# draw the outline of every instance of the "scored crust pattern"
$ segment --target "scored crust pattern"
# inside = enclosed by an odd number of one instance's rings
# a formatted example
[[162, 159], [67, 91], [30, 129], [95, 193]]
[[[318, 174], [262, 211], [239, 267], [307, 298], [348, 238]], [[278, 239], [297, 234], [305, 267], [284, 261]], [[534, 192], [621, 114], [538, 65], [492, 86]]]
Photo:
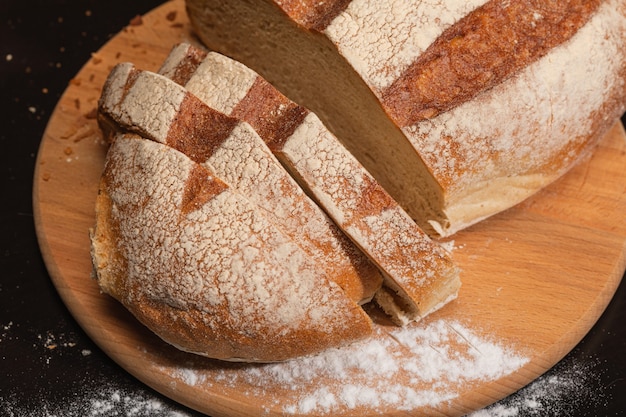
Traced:
[[[117, 64], [106, 80], [98, 106], [100, 127], [111, 142], [97, 206], [97, 225], [92, 234], [92, 256], [101, 288], [123, 303], [138, 319], [165, 340], [183, 350], [226, 360], [275, 361], [312, 353], [370, 335], [373, 322], [359, 305], [374, 298], [399, 325], [418, 320], [455, 298], [460, 284], [457, 270], [446, 251], [428, 237], [324, 127], [314, 114], [290, 101], [253, 72], [235, 62], [181, 45], [171, 55], [185, 49], [197, 57], [176, 64], [166, 60], [162, 69], [180, 82], [186, 71], [194, 71], [184, 87], [160, 74], [139, 70], [129, 63]], [[247, 93], [203, 73], [214, 62], [232, 66], [235, 79], [247, 86]], [[192, 87], [194, 76], [198, 86], [219, 85], [224, 106], [230, 107], [233, 118], [209, 106], [190, 91], [216, 98], [220, 95]], [[277, 160], [277, 156], [329, 214], [315, 233], [306, 232], [320, 211]], [[318, 244], [329, 230], [334, 242], [316, 257], [309, 244]], [[339, 273], [334, 259], [339, 253], [354, 270], [351, 276]], [[369, 258], [346, 240], [339, 227]], [[159, 203], [164, 211], [155, 217]]]
[[[273, 156], [249, 125], [210, 108], [183, 88], [157, 74], [137, 70], [129, 64], [122, 64], [112, 71], [109, 83], [105, 86], [100, 106], [100, 113], [105, 125], [112, 126], [113, 131], [122, 129], [135, 132], [179, 150], [196, 162], [205, 165], [214, 171], [230, 185], [239, 190], [261, 209], [265, 211], [265, 216], [299, 244], [312, 259], [357, 302], [368, 302], [380, 285], [382, 278], [376, 268], [349, 241], [335, 225], [304, 193]], [[116, 93], [116, 89], [125, 90], [123, 94]], [[148, 106], [152, 112], [142, 111]], [[160, 116], [152, 118], [152, 113]]]

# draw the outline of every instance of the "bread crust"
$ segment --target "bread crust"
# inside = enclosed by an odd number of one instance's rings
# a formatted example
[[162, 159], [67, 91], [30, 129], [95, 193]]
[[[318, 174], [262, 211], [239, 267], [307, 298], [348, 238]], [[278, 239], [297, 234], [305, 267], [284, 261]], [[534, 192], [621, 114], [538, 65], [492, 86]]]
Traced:
[[[365, 281], [343, 280], [340, 274], [319, 267], [319, 261], [272, 217], [272, 210], [234, 186], [250, 164], [241, 159], [243, 170], [219, 169], [233, 154], [254, 153], [261, 148], [225, 145], [229, 139], [259, 136], [334, 221], [384, 272], [386, 285], [375, 294], [378, 302], [402, 324], [438, 309], [457, 294], [459, 276], [447, 252], [426, 237], [406, 213], [432, 234], [444, 237], [514, 205], [559, 177], [588, 153], [624, 110], [626, 101], [625, 0], [569, 0], [562, 2], [475, 0], [442, 3], [350, 0], [324, 2], [280, 0], [243, 0], [236, 2], [186, 0], [188, 13], [197, 34], [208, 47], [237, 58], [269, 80], [256, 76], [238, 80], [249, 84], [225, 91], [220, 112], [188, 92], [196, 70], [208, 56], [200, 50], [167, 75], [186, 89], [165, 78], [119, 66], [107, 82], [100, 106], [100, 123], [111, 143], [97, 201], [97, 222], [91, 236], [93, 261], [99, 285], [165, 341], [190, 352], [224, 360], [269, 362], [307, 355], [369, 336], [373, 323], [357, 302], [368, 299]], [[159, 107], [160, 111], [147, 111], [140, 105], [126, 106], [134, 99]], [[120, 68], [127, 72], [123, 78], [115, 76]], [[388, 59], [377, 55], [387, 47]], [[166, 91], [149, 98], [161, 86]], [[270, 85], [275, 83], [290, 99]]]
[[553, 48], [568, 40], [585, 24], [598, 9], [601, 0], [572, 0], [553, 2], [538, 0], [520, 0], [513, 2], [506, 0], [492, 0], [470, 13], [448, 28], [388, 87], [381, 93], [381, 102], [392, 119], [401, 127], [413, 125], [424, 119], [430, 119], [467, 101], [498, 84], [548, 53]]
[[173, 148], [138, 136], [117, 135], [108, 152], [97, 201], [96, 226], [92, 233], [92, 255], [99, 284], [103, 291], [117, 299], [143, 323], [161, 338], [183, 350], [213, 358], [235, 361], [278, 361], [309, 354], [365, 337], [371, 333], [371, 320], [336, 284], [329, 280], [301, 249], [269, 222], [251, 203], [208, 170]]

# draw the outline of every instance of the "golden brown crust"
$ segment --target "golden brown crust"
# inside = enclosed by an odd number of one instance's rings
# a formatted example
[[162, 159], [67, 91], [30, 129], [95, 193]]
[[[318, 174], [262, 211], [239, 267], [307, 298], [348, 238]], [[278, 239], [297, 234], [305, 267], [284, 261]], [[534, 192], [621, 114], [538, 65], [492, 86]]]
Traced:
[[211, 181], [207, 181], [207, 170], [200, 165], [196, 165], [192, 169], [186, 182], [182, 197], [180, 211], [182, 216], [186, 216], [195, 211], [199, 210], [213, 198], [228, 188], [225, 183], [217, 178], [212, 178]]
[[400, 298], [403, 302], [395, 306], [404, 311], [404, 318], [396, 317], [401, 324], [419, 320], [456, 297], [461, 284], [458, 270], [448, 253], [439, 245], [430, 239], [357, 161], [352, 155], [345, 150], [322, 124], [312, 112], [280, 151], [281, 157], [294, 173], [301, 177], [301, 182], [320, 203], [337, 223], [378, 266], [385, 275], [383, 290], [397, 294], [391, 301]]
[[[447, 236], [517, 204], [560, 177], [582, 157], [625, 110], [624, 73], [626, 58], [623, 47], [626, 22], [624, 0], [568, 0], [564, 2], [481, 0], [438, 2], [410, 2], [354, 0], [319, 33], [311, 33], [281, 11], [279, 0], [259, 0], [224, 4], [210, 0], [186, 0], [190, 21], [203, 44], [254, 69], [293, 100], [315, 112], [330, 129], [416, 221], [432, 235]], [[249, 42], [249, 33], [254, 33], [255, 43]]]
[[[221, 111], [232, 105], [231, 114], [251, 124], [283, 164], [318, 203], [334, 219], [337, 224], [370, 258], [382, 271], [392, 294], [399, 294], [389, 302], [384, 299], [387, 308], [392, 303], [400, 310], [405, 310], [400, 319], [398, 312], [387, 309], [402, 324], [419, 319], [456, 296], [460, 283], [457, 270], [446, 252], [426, 236], [390, 196], [321, 123], [317, 117], [288, 99], [252, 70], [220, 54], [210, 53], [197, 67], [194, 74], [188, 76], [188, 90]], [[190, 68], [187, 61], [192, 45], [178, 45], [166, 60], [167, 73], [176, 72], [178, 67]], [[223, 91], [228, 99], [215, 100], [215, 96]], [[232, 96], [240, 99], [233, 105]], [[401, 304], [396, 302], [400, 297], [404, 300]], [[377, 293], [376, 300], [383, 300]]]
[[183, 66], [182, 64], [173, 69], [168, 75], [171, 80], [180, 85], [185, 85], [195, 69], [206, 56], [207, 52], [199, 48], [191, 48], [186, 50], [186, 53]]
[[[124, 304], [138, 319], [166, 341], [184, 350], [220, 359], [254, 361], [276, 361], [313, 353], [365, 337], [371, 333], [371, 320], [357, 303], [370, 288], [365, 289], [354, 269], [342, 270], [340, 239], [327, 229], [333, 224], [303, 193], [248, 125], [212, 109], [174, 82], [157, 74], [139, 70], [126, 62], [115, 67], [110, 74], [99, 102], [100, 114], [113, 131], [132, 131], [142, 136], [116, 136], [108, 153], [97, 211], [97, 225], [92, 237], [94, 263], [101, 288]], [[295, 238], [283, 232], [288, 223], [274, 223], [274, 214], [268, 207], [304, 223]], [[314, 230], [323, 261], [332, 259], [328, 268], [303, 249], [303, 240], [310, 239], [311, 225], [321, 228]], [[376, 274], [369, 277], [372, 283], [383, 281], [378, 271], [370, 264]], [[304, 207], [316, 207], [316, 212], [302, 211]], [[327, 275], [326, 271], [338, 271], [338, 275]], [[236, 192], [227, 183], [238, 184]], [[224, 182], [216, 172], [230, 179]], [[254, 203], [243, 195], [255, 197]]]
[[257, 77], [244, 99], [235, 106], [231, 115], [250, 124], [259, 134], [273, 151], [281, 148], [285, 141], [292, 135], [294, 131], [302, 122], [309, 111], [288, 99], [261, 77]]
[[[181, 44], [177, 44], [172, 49], [169, 56], [162, 64], [160, 68], [157, 72], [160, 74], [165, 76], [177, 84], [184, 86], [188, 83], [197, 68], [206, 57], [208, 52], [198, 47], [182, 47]], [[176, 59], [173, 62], [171, 59], [174, 55]], [[181, 56], [176, 56], [177, 53]]]
[[[229, 116], [245, 121], [250, 124], [272, 150], [279, 149], [286, 139], [292, 134], [294, 130], [302, 121], [309, 111], [303, 107], [298, 105], [283, 95], [274, 87], [261, 77], [256, 77], [252, 86], [243, 99], [232, 110]], [[171, 58], [173, 62], [166, 62], [159, 72], [164, 74], [179, 85], [184, 86], [189, 82], [197, 69], [206, 57], [208, 53], [201, 49], [187, 44], [179, 44], [172, 51], [184, 51], [184, 55]]]
[[[245, 90], [240, 101], [233, 107], [229, 115], [250, 124], [273, 153], [278, 154], [283, 144], [293, 133], [309, 112], [288, 99], [258, 75], [253, 74], [254, 80], [246, 91], [244, 86], [228, 84], [226, 70], [216, 80], [198, 76], [198, 68], [205, 61], [195, 61], [195, 57], [201, 55], [206, 58], [206, 54], [189, 44], [180, 44], [173, 49], [160, 71], [170, 78], [174, 74], [179, 74], [178, 80], [186, 84], [197, 78], [195, 86], [191, 86], [189, 91], [206, 98], [205, 94], [194, 90], [199, 83], [204, 89], [209, 84], [215, 83], [215, 88], [229, 97]], [[344, 290], [358, 301], [365, 302], [370, 301], [382, 282], [381, 274], [374, 264], [356, 247], [336, 225], [328, 226], [331, 238], [324, 237], [322, 233], [317, 233], [313, 238], [318, 246], [323, 249], [324, 256], [318, 259], [328, 273], [329, 277], [340, 285]], [[301, 215], [305, 224], [310, 225], [319, 217], [316, 213], [322, 209], [316, 206], [314, 211], [292, 211], [291, 219], [295, 221], [294, 216]], [[309, 239], [309, 234], [304, 227], [297, 227], [298, 239]], [[214, 96], [217, 91], [207, 90], [206, 94]], [[308, 205], [303, 201], [300, 205], [304, 208]], [[214, 108], [224, 111], [219, 105]], [[335, 242], [332, 246], [328, 242]], [[315, 205], [311, 200], [310, 204]]]
[[203, 163], [208, 160], [230, 135], [239, 121], [213, 110], [191, 95], [186, 95], [174, 119], [169, 128], [166, 141], [167, 145], [182, 152], [196, 162]]
[[347, 7], [351, 0], [327, 0], [323, 1], [313, 0], [278, 0], [277, 2], [285, 12], [295, 21], [307, 28], [321, 31], [342, 11]]
[[571, 38], [589, 19], [601, 4], [600, 0], [573, 0], [563, 1], [521, 0], [512, 2], [508, 0], [493, 0], [471, 13], [449, 28], [383, 93], [382, 102], [389, 114], [399, 126], [407, 126], [435, 116], [473, 98], [481, 92], [487, 90], [546, 54], [549, 50]]

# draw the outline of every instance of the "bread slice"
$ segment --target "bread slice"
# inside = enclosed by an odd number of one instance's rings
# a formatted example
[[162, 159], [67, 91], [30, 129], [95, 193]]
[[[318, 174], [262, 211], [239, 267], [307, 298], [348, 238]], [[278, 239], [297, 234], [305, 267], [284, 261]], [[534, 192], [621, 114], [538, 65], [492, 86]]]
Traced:
[[247, 0], [231, 2], [212, 0], [186, 0], [187, 12], [197, 35], [209, 49], [227, 55], [255, 70], [289, 98], [313, 111], [404, 209], [429, 233], [445, 237], [518, 203], [566, 172], [570, 167], [587, 154], [624, 111], [626, 99], [626, 50], [623, 46], [626, 29], [626, 10], [623, 0], [568, 0], [559, 2], [483, 0], [445, 2], [340, 0], [320, 2], [308, 0]]
[[217, 359], [236, 361], [277, 361], [314, 353], [368, 336], [372, 330], [372, 322], [361, 308], [313, 262], [290, 238], [282, 233], [250, 202], [232, 189], [207, 168], [172, 147], [131, 134], [117, 135], [108, 152], [97, 199], [96, 225], [91, 234], [92, 256], [99, 285], [103, 291], [117, 299], [143, 323], [165, 341], [183, 350]]
[[423, 318], [456, 297], [460, 284], [459, 273], [450, 256], [441, 246], [431, 240], [327, 129], [313, 113], [289, 100], [252, 70], [218, 53], [207, 53], [188, 44], [181, 44], [174, 48], [159, 71], [176, 81], [211, 107], [247, 122], [255, 129], [280, 161], [340, 227], [378, 266], [385, 276], [384, 288], [377, 293], [376, 300], [398, 323], [403, 324]]
[[131, 131], [179, 150], [196, 162], [205, 165], [236, 190], [265, 212], [265, 216], [302, 248], [313, 261], [354, 300], [362, 304], [370, 301], [382, 283], [382, 276], [378, 270], [350, 241], [315, 203], [308, 197], [272, 154], [265, 144], [248, 124], [213, 110], [176, 83], [158, 74], [139, 70], [128, 62], [117, 66], [112, 70], [103, 89], [99, 105], [100, 124], [107, 131]]

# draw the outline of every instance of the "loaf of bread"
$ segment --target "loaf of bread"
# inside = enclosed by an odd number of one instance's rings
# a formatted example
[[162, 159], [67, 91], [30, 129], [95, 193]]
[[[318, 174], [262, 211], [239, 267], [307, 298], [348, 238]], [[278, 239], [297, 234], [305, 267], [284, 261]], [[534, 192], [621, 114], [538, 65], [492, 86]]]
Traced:
[[290, 99], [312, 110], [402, 207], [425, 230], [436, 236], [448, 236], [523, 200], [567, 172], [578, 161], [590, 153], [597, 141], [625, 110], [626, 94], [626, 0], [567, 0], [556, 2], [533, 0], [477, 0], [448, 2], [339, 0], [246, 0], [227, 2], [215, 0], [186, 0], [187, 12], [197, 35], [209, 49], [227, 55], [255, 70]]
[[338, 225], [378, 266], [385, 276], [385, 285], [376, 294], [376, 301], [398, 323], [403, 325], [426, 316], [456, 297], [460, 284], [459, 273], [446, 251], [430, 239], [326, 128], [315, 114], [289, 100], [266, 81], [244, 65], [217, 53], [207, 53], [189, 44], [180, 44], [174, 48], [160, 69], [161, 73], [171, 78], [214, 109], [240, 119], [252, 125], [274, 154]]
[[91, 234], [93, 261], [100, 287], [123, 304], [143, 323], [163, 339], [183, 350], [224, 360], [276, 361], [313, 353], [365, 337], [372, 332], [372, 322], [365, 312], [304, 253], [299, 245], [275, 227], [256, 206], [217, 177], [214, 172], [172, 147], [132, 134], [119, 134], [113, 141], [108, 153], [97, 199], [96, 225]]

